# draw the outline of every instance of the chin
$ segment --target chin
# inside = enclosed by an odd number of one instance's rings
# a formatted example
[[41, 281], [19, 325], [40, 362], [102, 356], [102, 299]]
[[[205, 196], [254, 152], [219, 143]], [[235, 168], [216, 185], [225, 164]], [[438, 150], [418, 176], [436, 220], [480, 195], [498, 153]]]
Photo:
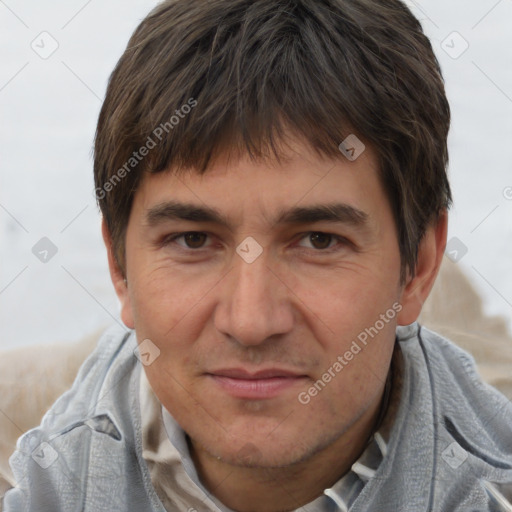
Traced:
[[274, 431], [265, 430], [257, 432], [246, 429], [235, 430], [231, 429], [229, 435], [214, 440], [209, 436], [205, 436], [205, 443], [200, 442], [202, 435], [197, 438], [202, 449], [212, 457], [221, 460], [227, 464], [240, 467], [273, 469], [293, 466], [309, 459], [332, 443], [334, 439], [312, 439], [304, 435], [304, 429], [293, 428], [293, 432], [274, 427]]

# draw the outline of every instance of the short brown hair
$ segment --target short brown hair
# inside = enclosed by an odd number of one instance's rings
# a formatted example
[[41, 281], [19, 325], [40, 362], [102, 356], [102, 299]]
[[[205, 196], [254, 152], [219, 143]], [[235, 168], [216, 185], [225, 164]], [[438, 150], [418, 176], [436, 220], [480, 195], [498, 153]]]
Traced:
[[343, 158], [337, 146], [351, 132], [377, 151], [380, 177], [396, 221], [402, 268], [401, 279], [403, 283], [408, 269], [414, 275], [418, 248], [426, 228], [452, 200], [446, 170], [448, 161], [447, 138], [450, 122], [450, 111], [439, 64], [418, 20], [400, 0], [167, 0], [157, 6], [137, 27], [111, 76], [97, 126], [94, 157], [94, 176], [98, 201], [112, 239], [114, 253], [123, 272], [125, 259], [125, 235], [133, 198], [144, 172], [192, 168], [203, 174], [214, 157], [224, 151], [247, 154], [252, 158], [279, 157], [278, 143], [289, 129], [323, 156]]

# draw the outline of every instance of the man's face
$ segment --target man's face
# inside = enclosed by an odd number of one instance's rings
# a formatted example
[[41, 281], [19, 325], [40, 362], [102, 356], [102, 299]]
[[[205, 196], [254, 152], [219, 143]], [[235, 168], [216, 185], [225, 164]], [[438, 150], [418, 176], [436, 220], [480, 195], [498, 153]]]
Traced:
[[[341, 154], [337, 161], [325, 161], [298, 143], [281, 165], [249, 161], [216, 161], [204, 176], [192, 172], [178, 178], [167, 172], [145, 176], [135, 196], [126, 236], [127, 295], [122, 312], [124, 322], [135, 328], [139, 343], [148, 338], [161, 351], [158, 357], [144, 369], [157, 397], [199, 447], [230, 463], [256, 462], [263, 466], [282, 466], [305, 460], [337, 440], [378, 401], [385, 382], [394, 343], [401, 288], [399, 284], [400, 260], [396, 229], [389, 203], [378, 179], [376, 159], [370, 148], [352, 163]], [[175, 234], [194, 233], [173, 239]]]

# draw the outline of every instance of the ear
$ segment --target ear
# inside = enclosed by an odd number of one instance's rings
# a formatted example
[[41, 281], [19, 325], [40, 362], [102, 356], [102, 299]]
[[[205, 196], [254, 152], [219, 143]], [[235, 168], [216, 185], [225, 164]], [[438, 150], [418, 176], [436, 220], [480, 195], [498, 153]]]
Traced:
[[134, 329], [133, 315], [127, 282], [114, 254], [112, 241], [104, 217], [102, 220], [102, 236], [107, 250], [110, 275], [116, 293], [121, 305], [121, 318], [124, 324], [130, 329]]
[[430, 224], [419, 246], [416, 272], [414, 277], [409, 277], [407, 282], [402, 291], [401, 300], [402, 309], [397, 317], [397, 321], [398, 325], [408, 325], [416, 321], [427, 298], [433, 286], [443, 259], [447, 241], [448, 215], [446, 210], [443, 210], [437, 221]]

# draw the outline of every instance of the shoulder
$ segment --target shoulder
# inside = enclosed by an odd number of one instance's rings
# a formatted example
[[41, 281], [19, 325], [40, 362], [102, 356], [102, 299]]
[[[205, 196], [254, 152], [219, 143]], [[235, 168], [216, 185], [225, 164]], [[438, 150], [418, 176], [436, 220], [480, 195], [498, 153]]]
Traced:
[[[137, 459], [134, 447], [133, 418], [136, 402], [137, 377], [140, 366], [134, 354], [137, 345], [134, 333], [116, 327], [107, 331], [100, 339], [95, 349], [81, 366], [71, 389], [62, 395], [45, 415], [40, 426], [27, 432], [18, 440], [17, 449], [9, 461], [18, 485], [6, 494], [4, 502], [5, 510], [10, 510], [9, 503], [15, 504], [13, 510], [48, 510], [81, 503], [84, 499], [91, 503], [100, 496], [108, 504], [112, 503], [110, 510], [120, 510], [130, 492], [123, 483], [130, 479], [128, 473], [133, 472], [133, 482], [140, 479], [134, 475], [138, 470]], [[132, 468], [126, 474], [126, 467]]]
[[387, 465], [399, 471], [406, 469], [409, 478], [420, 475], [418, 482], [420, 488], [414, 497], [422, 493], [424, 502], [429, 504], [429, 510], [450, 510], [455, 512], [470, 510], [500, 511], [511, 510], [512, 490], [512, 404], [504, 395], [481, 379], [473, 356], [440, 334], [416, 324], [397, 327], [397, 339], [403, 356], [404, 386], [400, 413], [395, 430], [399, 432], [394, 439], [394, 460]]
[[[412, 336], [407, 340], [416, 346], [416, 361], [410, 358], [410, 364], [423, 367], [429, 378], [424, 381], [430, 383], [433, 427], [435, 433], [436, 473], [438, 496], [447, 496], [455, 489], [467, 488], [467, 496], [458, 498], [462, 504], [465, 498], [468, 503], [488, 503], [501, 503], [512, 499], [512, 404], [502, 393], [482, 380], [473, 356], [442, 335], [418, 325], [416, 336]], [[464, 463], [465, 472], [458, 471]], [[495, 510], [509, 510], [498, 507]]]
[[512, 413], [512, 404], [501, 392], [483, 381], [473, 356], [450, 340], [439, 334], [422, 326], [418, 326], [418, 341], [425, 358], [426, 365], [433, 379], [433, 389], [438, 399], [463, 399], [463, 404], [475, 410], [482, 408], [489, 411], [499, 409], [509, 418]]
[[91, 406], [99, 397], [101, 390], [109, 376], [119, 368], [125, 366], [133, 355], [136, 344], [134, 332], [115, 326], [107, 330], [100, 338], [96, 347], [79, 368], [77, 375], [70, 389], [59, 397], [42, 420], [41, 427], [46, 430], [55, 432], [72, 422], [80, 420], [91, 414]]
[[[410, 365], [425, 372], [430, 383], [432, 399], [438, 415], [445, 414], [455, 418], [459, 424], [473, 427], [480, 422], [478, 430], [498, 428], [501, 432], [511, 436], [510, 424], [512, 426], [512, 403], [502, 393], [482, 380], [473, 356], [448, 339], [435, 332], [415, 323], [410, 326], [397, 328], [397, 335], [402, 347], [405, 351]], [[507, 429], [503, 430], [502, 425], [507, 425]], [[507, 441], [510, 446], [510, 437]]]

